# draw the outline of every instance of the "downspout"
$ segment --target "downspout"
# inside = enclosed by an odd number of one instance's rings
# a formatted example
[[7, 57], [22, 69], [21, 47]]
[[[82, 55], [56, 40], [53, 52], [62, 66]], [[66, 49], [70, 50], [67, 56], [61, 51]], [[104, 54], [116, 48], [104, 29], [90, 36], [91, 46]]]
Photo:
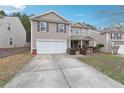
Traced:
[[69, 35], [68, 42], [68, 48], [71, 48], [71, 38], [70, 40], [71, 34], [71, 26], [69, 24], [69, 32], [68, 37]]
[[33, 51], [33, 31], [32, 33], [33, 29], [33, 21], [31, 19], [31, 54]]

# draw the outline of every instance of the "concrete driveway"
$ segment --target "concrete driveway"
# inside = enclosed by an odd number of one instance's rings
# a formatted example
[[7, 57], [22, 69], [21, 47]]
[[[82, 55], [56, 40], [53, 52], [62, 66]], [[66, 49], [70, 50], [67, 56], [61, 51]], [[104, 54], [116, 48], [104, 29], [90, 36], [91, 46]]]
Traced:
[[5, 87], [12, 88], [10, 87], [14, 88], [18, 87], [19, 88], [56, 88], [101, 88], [115, 88], [124, 87], [123, 85], [112, 79], [102, 73], [95, 70], [95, 69], [88, 65], [80, 61], [75, 58], [62, 54], [58, 54], [60, 55], [38, 55], [33, 58], [12, 80], [11, 79]]

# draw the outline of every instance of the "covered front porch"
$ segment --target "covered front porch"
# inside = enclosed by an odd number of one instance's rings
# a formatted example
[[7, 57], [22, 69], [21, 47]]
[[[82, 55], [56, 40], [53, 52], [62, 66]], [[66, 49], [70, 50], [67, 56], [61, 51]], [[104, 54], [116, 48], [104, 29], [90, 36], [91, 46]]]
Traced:
[[89, 41], [79, 40], [71, 40], [71, 48], [78, 50], [79, 49], [84, 47], [89, 46]]
[[70, 48], [72, 48], [78, 50], [81, 48], [87, 47], [90, 46], [96, 46], [96, 42], [95, 39], [91, 38], [93, 37], [88, 36], [87, 37], [79, 38], [76, 39], [72, 38], [71, 37], [70, 44]]

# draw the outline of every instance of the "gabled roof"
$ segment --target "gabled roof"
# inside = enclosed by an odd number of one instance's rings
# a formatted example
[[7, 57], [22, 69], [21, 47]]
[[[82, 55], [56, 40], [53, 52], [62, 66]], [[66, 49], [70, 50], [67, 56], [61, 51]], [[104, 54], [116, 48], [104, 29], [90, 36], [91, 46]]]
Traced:
[[57, 16], [61, 17], [60, 18], [68, 23], [71, 23], [59, 14], [56, 12], [52, 10], [50, 11], [49, 11], [45, 13], [37, 15], [30, 17], [30, 19], [32, 19], [42, 16], [53, 13], [54, 14]]
[[87, 29], [88, 27], [86, 25], [79, 22], [72, 24], [71, 27], [78, 28], [83, 28]]
[[123, 29], [119, 27], [115, 26], [116, 27], [106, 28], [101, 31], [101, 34], [110, 33], [115, 32], [124, 33]]
[[82, 39], [85, 40], [91, 41], [95, 40], [95, 39], [89, 36], [87, 36]]

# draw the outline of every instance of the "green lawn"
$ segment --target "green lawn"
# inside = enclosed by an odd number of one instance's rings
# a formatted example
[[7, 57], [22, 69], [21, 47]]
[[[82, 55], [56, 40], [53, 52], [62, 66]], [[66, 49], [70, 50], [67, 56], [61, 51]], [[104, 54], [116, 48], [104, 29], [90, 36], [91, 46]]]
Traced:
[[100, 54], [98, 55], [91, 55], [81, 58], [77, 58], [80, 60], [84, 62], [97, 69], [97, 70], [102, 72], [112, 78], [118, 81], [123, 84], [124, 84], [124, 57], [120, 57], [116, 55], [106, 54]]
[[4, 58], [0, 58], [0, 87], [4, 86], [19, 70], [32, 58], [32, 54], [31, 56], [30, 52], [24, 52], [24, 53], [13, 55], [15, 56], [9, 56]]

